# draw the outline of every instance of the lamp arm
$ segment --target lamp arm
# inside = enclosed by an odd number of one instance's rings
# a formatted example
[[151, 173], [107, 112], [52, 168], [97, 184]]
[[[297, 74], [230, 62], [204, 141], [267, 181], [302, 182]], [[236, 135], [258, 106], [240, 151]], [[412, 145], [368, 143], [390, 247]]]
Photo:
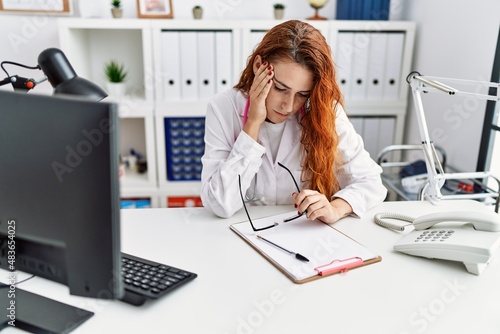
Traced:
[[416, 109], [418, 126], [422, 143], [422, 147], [424, 154], [428, 177], [428, 182], [427, 193], [432, 197], [441, 197], [441, 189], [445, 181], [438, 178], [438, 173], [436, 170], [436, 165], [438, 165], [439, 172], [444, 171], [441, 165], [439, 159], [434, 159], [437, 155], [432, 141], [431, 141], [428, 129], [421, 96], [422, 81], [416, 80], [411, 80], [410, 85], [412, 89], [412, 93]]
[[28, 91], [34, 88], [39, 82], [43, 82], [43, 80], [41, 81], [36, 81], [32, 78], [29, 78], [21, 77], [17, 75], [13, 75], [8, 77], [1, 81], [0, 82], [0, 86], [5, 85], [3, 84], [11, 83], [14, 89], [15, 90]]
[[[407, 78], [407, 81], [410, 85], [412, 81], [417, 81], [423, 84], [417, 88], [422, 91], [431, 93], [438, 92], [442, 92], [453, 95], [471, 96], [481, 100], [500, 101], [500, 83], [475, 80], [471, 80], [450, 78], [429, 76], [425, 76], [415, 71], [409, 74]], [[483, 88], [492, 88], [496, 90], [496, 93], [489, 93], [485, 94], [470, 90], [468, 91], [460, 90], [443, 83], [443, 81], [451, 84], [472, 85], [479, 86]]]
[[10, 76], [0, 81], [0, 86], [2, 86], [6, 84], [11, 83], [11, 78]]
[[[450, 95], [455, 95], [472, 96], [479, 99], [495, 101], [500, 101], [500, 83], [479, 81], [456, 79], [424, 76], [417, 72], [411, 72], [407, 77], [407, 81], [410, 85], [416, 110], [418, 125], [427, 168], [428, 182], [422, 195], [429, 198], [431, 201], [438, 200], [442, 197], [441, 189], [447, 178], [436, 152], [434, 145], [430, 137], [427, 125], [421, 94], [421, 92], [430, 93], [438, 92]], [[490, 90], [487, 94], [481, 94], [477, 92], [467, 91], [462, 91], [443, 83], [442, 81], [471, 85], [469, 84], [479, 85]]]
[[[38, 65], [32, 67], [17, 63], [8, 61], [1, 62], [0, 66], [8, 77], [0, 81], [0, 86], [11, 83], [15, 90], [21, 90], [26, 92], [33, 88], [38, 84], [48, 80], [54, 89], [54, 94], [76, 95], [85, 97], [91, 100], [99, 101], [106, 97], [107, 93], [98, 86], [91, 82], [83, 78], [77, 76], [69, 61], [61, 50], [54, 48], [48, 48], [41, 52], [38, 57]], [[12, 76], [4, 69], [4, 64], [9, 64], [31, 69], [36, 69], [40, 70], [44, 73], [45, 77], [37, 81], [31, 78], [24, 78], [16, 75]]]
[[10, 76], [4, 67], [4, 64], [8, 64], [17, 66], [29, 69], [36, 69], [41, 70], [40, 66], [29, 66], [22, 64], [14, 62], [8, 61], [4, 61], [0, 63], [2, 70], [6, 73], [7, 77], [0, 81], [0, 86], [4, 85], [9, 83], [12, 84], [15, 90], [19, 90], [28, 91], [36, 86], [40, 82], [42, 82], [46, 80], [37, 81], [31, 78], [27, 78], [21, 77], [17, 75]]

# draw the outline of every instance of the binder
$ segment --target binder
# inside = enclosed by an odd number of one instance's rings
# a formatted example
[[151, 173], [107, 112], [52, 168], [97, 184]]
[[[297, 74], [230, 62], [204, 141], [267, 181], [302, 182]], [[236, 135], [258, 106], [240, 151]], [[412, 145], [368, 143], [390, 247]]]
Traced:
[[368, 73], [367, 92], [367, 100], [383, 100], [383, 88], [385, 69], [386, 62], [385, 60], [387, 45], [387, 33], [380, 32], [382, 33], [373, 33], [369, 34], [370, 38], [370, 60]]
[[349, 19], [352, 20], [361, 20], [362, 18], [362, 11], [363, 0], [351, 0], [349, 1], [350, 5], [350, 10]]
[[215, 32], [209, 31], [199, 31], [197, 34], [197, 39], [198, 43], [197, 47], [198, 55], [198, 78], [199, 98], [207, 100], [215, 94]]
[[363, 100], [366, 98], [368, 75], [368, 69], [370, 49], [370, 38], [368, 33], [364, 32], [354, 32], [353, 47], [354, 45], [353, 52], [352, 77], [354, 81], [351, 86], [351, 100]]
[[398, 32], [393, 33], [388, 33], [387, 43], [386, 66], [384, 85], [384, 100], [397, 100], [399, 97], [399, 89], [401, 84], [400, 80], [401, 76], [401, 70], [404, 46], [404, 33]]
[[364, 126], [363, 139], [365, 146], [366, 150], [374, 160], [378, 154], [379, 146], [378, 141], [379, 143], [380, 129], [380, 117], [365, 117], [364, 120]]
[[219, 31], [215, 33], [216, 57], [216, 92], [220, 92], [229, 89], [232, 85], [232, 81], [233, 76], [232, 71], [233, 67], [232, 50], [232, 33], [229, 31]]
[[380, 7], [379, 14], [373, 18], [376, 20], [389, 20], [390, 12], [390, 0], [380, 0]]
[[348, 18], [348, 0], [337, 0], [336, 3], [336, 19], [339, 20], [347, 20]]
[[395, 117], [381, 117], [379, 125], [379, 138], [378, 143], [377, 154], [384, 148], [390, 145], [394, 144], [394, 134], [396, 126], [396, 122]]
[[267, 32], [268, 31], [258, 30], [252, 30], [250, 33], [250, 38], [251, 48], [252, 52], [258, 45], [260, 43]]
[[363, 126], [364, 130], [362, 135], [364, 142], [366, 151], [369, 152], [371, 157], [375, 159], [380, 151], [385, 147], [392, 145], [394, 140], [395, 118], [393, 117], [365, 117]]
[[[277, 227], [254, 233], [248, 221], [238, 223], [230, 225], [230, 229], [238, 235], [291, 280], [298, 284], [307, 282], [338, 273], [381, 261], [381, 257], [377, 255], [365, 247], [331, 226], [317, 220], [311, 221], [304, 217], [283, 224], [283, 219], [295, 215], [296, 211], [258, 219], [252, 221], [257, 226], [266, 226], [278, 221]], [[276, 244], [304, 255], [310, 262], [302, 261], [258, 238], [257, 234]]]
[[354, 128], [357, 134], [358, 134], [362, 137], [363, 137], [364, 125], [364, 117], [350, 117], [350, 121]]
[[179, 32], [175, 31], [165, 31], [161, 33], [162, 44], [161, 42], [162, 54], [162, 66], [163, 74], [162, 72], [163, 82], [163, 101], [181, 101], [181, 95], [180, 69], [179, 65], [181, 61], [180, 56], [180, 39]]
[[353, 44], [354, 32], [339, 32], [338, 34], [336, 48], [336, 53], [334, 56], [336, 59], [337, 66], [337, 70], [338, 84], [345, 98], [348, 99], [350, 98], [352, 81], [352, 66], [353, 48]]
[[180, 65], [181, 88], [182, 100], [192, 101], [198, 99], [198, 88], [197, 81], [198, 83], [197, 44], [197, 32], [193, 31], [184, 31], [180, 33], [180, 50], [181, 60]]
[[372, 20], [372, 17], [373, 13], [377, 11], [379, 6], [379, 1], [381, 0], [372, 0], [370, 1], [363, 1], [362, 4], [362, 11], [361, 15], [360, 20]]

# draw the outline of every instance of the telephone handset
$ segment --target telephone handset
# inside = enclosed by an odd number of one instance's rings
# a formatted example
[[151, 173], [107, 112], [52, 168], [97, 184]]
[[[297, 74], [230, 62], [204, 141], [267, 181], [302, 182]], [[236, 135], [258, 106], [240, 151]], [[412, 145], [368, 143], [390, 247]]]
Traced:
[[478, 230], [495, 232], [500, 231], [500, 215], [494, 212], [456, 211], [452, 213], [448, 212], [443, 212], [430, 214], [419, 217], [414, 220], [413, 223], [415, 230], [424, 230], [435, 225], [435, 224], [446, 221], [453, 221], [473, 224], [474, 229]]
[[[393, 248], [397, 251], [411, 255], [432, 258], [463, 262], [469, 272], [478, 275], [483, 271], [491, 260], [500, 245], [500, 215], [494, 212], [456, 211], [429, 214], [415, 218], [406, 215], [383, 212], [375, 215], [374, 219], [376, 223], [387, 228], [402, 231], [410, 225], [415, 229], [403, 237]], [[404, 225], [397, 224], [392, 220], [401, 220], [409, 223]], [[439, 223], [450, 223], [444, 226]], [[458, 225], [456, 223], [466, 223]]]

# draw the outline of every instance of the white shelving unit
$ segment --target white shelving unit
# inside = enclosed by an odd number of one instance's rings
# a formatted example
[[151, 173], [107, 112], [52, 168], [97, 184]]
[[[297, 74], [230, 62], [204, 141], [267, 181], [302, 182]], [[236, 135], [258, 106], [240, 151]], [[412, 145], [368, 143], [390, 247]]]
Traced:
[[[279, 21], [265, 20], [227, 21], [211, 20], [104, 19], [60, 18], [58, 22], [61, 48], [65, 53], [78, 74], [106, 88], [103, 69], [106, 62], [113, 59], [123, 63], [129, 72], [127, 95], [123, 97], [109, 97], [108, 100], [117, 101], [120, 107], [121, 154], [125, 156], [132, 147], [146, 158], [148, 167], [146, 173], [140, 175], [128, 169], [121, 181], [123, 198], [149, 198], [153, 207], [164, 207], [171, 203], [199, 204], [200, 182], [196, 180], [174, 181], [167, 179], [167, 153], [165, 119], [176, 118], [203, 118], [211, 92], [231, 87], [237, 82], [251, 52], [264, 33]], [[410, 71], [415, 35], [415, 24], [411, 22], [395, 21], [308, 21], [324, 34], [332, 49], [334, 61], [340, 60], [337, 42], [344, 34], [355, 33], [357, 38], [370, 38], [376, 34], [399, 34], [404, 42], [399, 54], [399, 76], [394, 80], [398, 94], [390, 99], [352, 98], [346, 97], [346, 111], [360, 134], [366, 138], [367, 148], [374, 156], [382, 146], [402, 143], [408, 99], [408, 88], [404, 78]], [[177, 89], [175, 85], [186, 85], [189, 79], [175, 72], [181, 69], [200, 68], [200, 72], [207, 68], [202, 62], [208, 59], [213, 61], [214, 73], [208, 71], [209, 79], [199, 78], [199, 82], [190, 82], [188, 87], [179, 87], [185, 95], [172, 95], [171, 89]], [[200, 43], [206, 38], [216, 44], [213, 48], [206, 48], [206, 41], [197, 47], [194, 59], [187, 59], [175, 49], [181, 44], [188, 44], [193, 38]], [[343, 65], [339, 62], [337, 66], [340, 73]], [[169, 67], [174, 62], [178, 67]], [[166, 43], [174, 43], [173, 48]], [[381, 138], [381, 133], [388, 134]]]

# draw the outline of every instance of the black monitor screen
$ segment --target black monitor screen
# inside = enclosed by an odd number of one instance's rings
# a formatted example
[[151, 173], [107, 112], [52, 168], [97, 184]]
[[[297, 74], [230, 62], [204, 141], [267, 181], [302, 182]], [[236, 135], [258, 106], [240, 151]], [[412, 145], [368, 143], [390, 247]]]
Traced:
[[[120, 264], [119, 195], [117, 135], [118, 118], [116, 104], [91, 102], [65, 97], [58, 97], [0, 91], [0, 269], [23, 271], [67, 285], [71, 294], [97, 298], [119, 298], [123, 293], [120, 276]], [[15, 258], [9, 256], [12, 244], [8, 240], [15, 240]]]

